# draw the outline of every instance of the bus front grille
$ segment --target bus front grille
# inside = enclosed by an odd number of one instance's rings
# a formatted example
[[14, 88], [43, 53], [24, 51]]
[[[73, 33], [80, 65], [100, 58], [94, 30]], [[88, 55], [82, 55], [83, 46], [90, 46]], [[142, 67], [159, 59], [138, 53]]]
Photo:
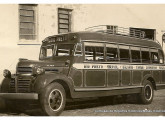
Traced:
[[17, 92], [22, 93], [30, 92], [30, 81], [32, 80], [28, 79], [18, 79], [17, 84]]
[[14, 79], [10, 81], [10, 83], [9, 92], [14, 93], [27, 93], [31, 91], [31, 80], [29, 79]]
[[32, 67], [18, 67], [17, 69], [17, 73], [20, 74], [32, 74], [33, 70], [32, 72]]
[[13, 92], [11, 93], [16, 92], [15, 79], [11, 79], [10, 83], [9, 92]]

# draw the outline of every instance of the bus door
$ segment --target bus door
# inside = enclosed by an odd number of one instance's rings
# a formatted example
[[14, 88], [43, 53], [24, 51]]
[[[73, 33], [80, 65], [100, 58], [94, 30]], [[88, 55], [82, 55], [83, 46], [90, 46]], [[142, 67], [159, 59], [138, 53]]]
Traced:
[[77, 43], [75, 47], [75, 49], [73, 63], [72, 67], [70, 69], [69, 76], [73, 81], [74, 87], [78, 88], [83, 87], [83, 67], [84, 69], [83, 62], [83, 58], [84, 60], [82, 49], [82, 43]]
[[84, 45], [85, 56], [84, 65], [85, 66], [84, 73], [84, 87], [105, 87], [106, 85], [106, 69], [105, 69], [103, 64], [105, 60], [104, 57], [104, 43], [99, 43], [85, 42]]

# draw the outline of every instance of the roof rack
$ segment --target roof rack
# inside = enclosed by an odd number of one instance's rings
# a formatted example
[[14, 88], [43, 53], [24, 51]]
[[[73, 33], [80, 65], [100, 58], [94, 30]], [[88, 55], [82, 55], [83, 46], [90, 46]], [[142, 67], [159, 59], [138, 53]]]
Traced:
[[145, 33], [144, 31], [128, 28], [120, 27], [113, 25], [101, 25], [97, 26], [89, 27], [84, 30], [89, 31], [104, 33], [118, 35], [133, 37], [138, 38], [145, 38]]

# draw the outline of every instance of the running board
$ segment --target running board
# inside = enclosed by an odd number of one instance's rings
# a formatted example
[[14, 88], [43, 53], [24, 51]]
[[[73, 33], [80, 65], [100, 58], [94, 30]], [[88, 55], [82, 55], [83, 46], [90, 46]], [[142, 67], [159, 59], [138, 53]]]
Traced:
[[141, 88], [144, 86], [129, 86], [127, 87], [120, 87], [106, 88], [88, 88], [90, 87], [82, 88], [75, 88], [75, 91], [79, 92], [82, 91], [106, 91], [115, 90], [128, 89]]

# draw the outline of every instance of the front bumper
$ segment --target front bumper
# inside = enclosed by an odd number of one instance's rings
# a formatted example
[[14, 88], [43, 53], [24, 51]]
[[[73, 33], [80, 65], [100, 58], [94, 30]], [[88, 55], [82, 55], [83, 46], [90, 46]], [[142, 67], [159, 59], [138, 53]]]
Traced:
[[9, 99], [20, 100], [18, 99], [23, 100], [38, 100], [38, 94], [36, 93], [0, 93], [0, 97], [5, 99]]

